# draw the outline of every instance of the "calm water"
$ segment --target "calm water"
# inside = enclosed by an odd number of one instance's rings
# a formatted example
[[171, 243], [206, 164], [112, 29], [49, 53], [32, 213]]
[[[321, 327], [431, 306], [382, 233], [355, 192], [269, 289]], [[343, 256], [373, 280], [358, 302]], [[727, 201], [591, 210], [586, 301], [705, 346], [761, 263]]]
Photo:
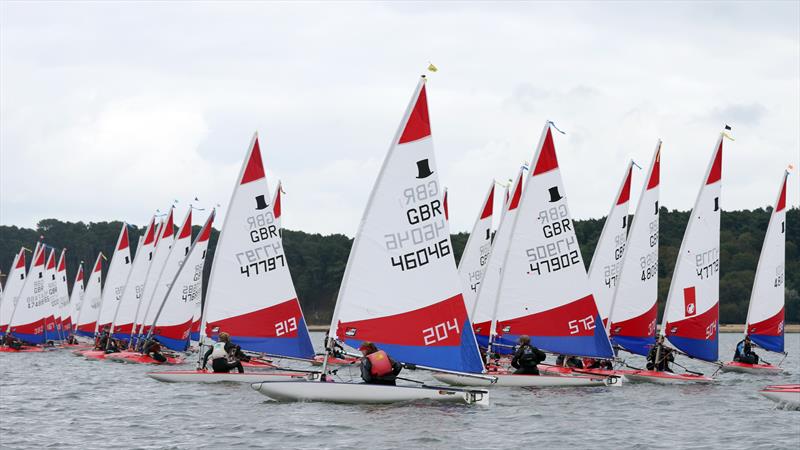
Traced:
[[[800, 334], [790, 334], [786, 340], [790, 356], [783, 365], [789, 373], [771, 377], [720, 373], [718, 384], [711, 386], [663, 386], [629, 383], [621, 388], [592, 388], [539, 390], [493, 389], [490, 407], [422, 404], [376, 406], [277, 403], [243, 385], [164, 384], [143, 376], [151, 367], [99, 361], [87, 361], [63, 350], [42, 354], [0, 354], [0, 448], [242, 448], [265, 447], [296, 448], [514, 448], [525, 447], [578, 448], [800, 448], [800, 412], [777, 410], [756, 392], [766, 384], [800, 383]], [[722, 355], [731, 354], [739, 334], [721, 335]], [[678, 360], [691, 368], [712, 372], [712, 366]], [[628, 359], [633, 365], [642, 365], [639, 357]], [[770, 355], [766, 359], [776, 363], [780, 358]], [[312, 339], [319, 343], [322, 337], [316, 332]]]

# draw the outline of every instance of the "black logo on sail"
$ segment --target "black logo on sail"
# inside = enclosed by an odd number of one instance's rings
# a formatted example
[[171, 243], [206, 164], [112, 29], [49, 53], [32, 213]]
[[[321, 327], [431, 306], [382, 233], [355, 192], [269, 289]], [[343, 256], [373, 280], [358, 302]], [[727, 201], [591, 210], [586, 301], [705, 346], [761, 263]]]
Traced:
[[423, 179], [428, 177], [434, 173], [430, 170], [428, 158], [423, 160], [417, 161], [416, 166], [417, 164], [418, 174], [416, 178]]
[[265, 195], [259, 195], [255, 197], [256, 203], [256, 209], [259, 210], [263, 210], [268, 208], [268, 204], [265, 199]]
[[557, 202], [563, 198], [560, 194], [558, 188], [558, 186], [554, 186], [548, 189], [548, 190], [550, 197], [549, 203], [550, 202], [552, 203]]

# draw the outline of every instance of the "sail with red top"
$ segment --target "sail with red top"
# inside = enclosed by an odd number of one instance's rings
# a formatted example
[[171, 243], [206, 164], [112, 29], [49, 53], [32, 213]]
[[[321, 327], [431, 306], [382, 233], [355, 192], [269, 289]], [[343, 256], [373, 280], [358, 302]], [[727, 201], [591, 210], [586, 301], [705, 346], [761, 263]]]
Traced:
[[613, 344], [640, 355], [647, 355], [655, 340], [657, 317], [659, 234], [659, 192], [661, 140], [657, 144], [640, 194], [636, 211], [631, 223], [624, 256], [616, 280], [617, 286], [611, 303], [607, 328]]
[[789, 171], [785, 171], [783, 175], [775, 204], [771, 214], [755, 275], [747, 317], [745, 334], [750, 336], [753, 342], [764, 349], [775, 352], [784, 352], [785, 257], [786, 223], [786, 191]]
[[16, 254], [9, 272], [0, 306], [0, 336], [4, 335], [9, 324], [27, 276], [27, 271], [25, 253], [25, 249], [21, 248], [19, 252]]
[[71, 325], [70, 334], [76, 334], [78, 317], [81, 308], [85, 287], [84, 282], [83, 261], [81, 261], [78, 266], [75, 278], [69, 300], [69, 318]]
[[457, 371], [482, 372], [483, 366], [464, 302], [461, 283], [456, 269], [431, 134], [424, 77], [419, 83], [384, 161], [372, 191], [349, 257], [332, 322], [331, 334], [356, 349], [364, 341], [374, 342], [398, 361]]
[[45, 319], [45, 326], [46, 340], [56, 341], [61, 339], [60, 322], [59, 299], [57, 273], [55, 250], [51, 248], [46, 261], [44, 279], [45, 277], [45, 292], [47, 297], [47, 301], [49, 305], [49, 313]]
[[45, 330], [47, 317], [51, 315], [51, 307], [46, 289], [45, 267], [46, 250], [44, 245], [37, 244], [33, 257], [32, 264], [18, 298], [17, 306], [12, 315], [10, 323], [6, 331], [11, 333], [18, 338], [30, 344], [44, 344], [47, 340], [47, 335]]
[[130, 271], [132, 264], [127, 223], [123, 223], [115, 248], [114, 253], [109, 264], [103, 288], [103, 293], [97, 325], [96, 332], [111, 326], [124, 290]]
[[707, 361], [716, 361], [718, 357], [719, 285], [720, 255], [720, 218], [721, 214], [720, 197], [721, 192], [723, 135], [721, 134], [717, 141], [687, 226], [674, 269], [663, 318], [662, 330], [671, 343], [690, 356]]
[[499, 343], [506, 345], [515, 345], [520, 335], [528, 335], [537, 347], [551, 352], [579, 356], [610, 358], [613, 352], [597, 308], [582, 258], [567, 200], [554, 145], [550, 121], [545, 126], [531, 166], [531, 173], [523, 190], [521, 202], [511, 229], [511, 244], [506, 253], [501, 275], [496, 314]]
[[201, 343], [206, 336], [214, 339], [221, 332], [230, 333], [233, 342], [250, 351], [291, 357], [312, 358], [314, 353], [305, 321], [290, 273], [276, 216], [276, 211], [267, 203], [270, 198], [257, 135], [254, 135], [249, 146], [226, 213], [215, 251], [213, 265], [210, 273], [201, 325]]
[[94, 337], [97, 326], [97, 320], [99, 316], [102, 299], [102, 262], [104, 258], [103, 254], [99, 253], [93, 266], [92, 272], [88, 275], [84, 293], [78, 310], [76, 334], [86, 337]]
[[[152, 334], [157, 337], [160, 343], [175, 351], [186, 351], [188, 348], [193, 319], [196, 310], [201, 302], [203, 273], [212, 226], [215, 214], [213, 209], [206, 222], [182, 262], [176, 274], [170, 282], [154, 319]], [[180, 244], [174, 246], [177, 250]]]
[[482, 202], [480, 212], [466, 243], [458, 268], [458, 272], [461, 279], [465, 305], [468, 311], [472, 311], [476, 302], [480, 284], [484, 275], [492, 249], [492, 218], [495, 183], [492, 179], [489, 189]]
[[59, 322], [61, 329], [61, 338], [64, 339], [71, 333], [72, 323], [70, 316], [69, 292], [68, 288], [66, 264], [66, 249], [62, 249], [57, 265], [56, 275], [57, 279], [58, 301]]
[[152, 303], [153, 295], [162, 272], [175, 240], [174, 219], [174, 207], [171, 207], [167, 216], [157, 231], [156, 236], [155, 248], [142, 289], [142, 293], [137, 307], [136, 318], [134, 325], [134, 331], [133, 335], [140, 335], [145, 333], [145, 319], [149, 314]]

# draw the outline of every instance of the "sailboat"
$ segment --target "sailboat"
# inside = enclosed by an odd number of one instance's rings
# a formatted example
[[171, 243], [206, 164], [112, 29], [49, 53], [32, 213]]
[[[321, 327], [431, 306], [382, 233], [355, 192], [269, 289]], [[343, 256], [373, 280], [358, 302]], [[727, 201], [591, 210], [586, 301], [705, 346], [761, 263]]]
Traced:
[[105, 257], [102, 253], [99, 253], [93, 266], [91, 274], [87, 277], [87, 281], [78, 312], [76, 322], [76, 334], [83, 337], [94, 338], [99, 311], [102, 298], [102, 262]]
[[[46, 280], [44, 276], [45, 270], [45, 258], [46, 252], [44, 244], [38, 243], [33, 255], [32, 264], [19, 294], [17, 304], [12, 314], [10, 322], [5, 333], [10, 333], [27, 344], [36, 347], [24, 347], [24, 350], [33, 351], [42, 351], [41, 345], [47, 343], [47, 336], [45, 330], [46, 325], [45, 321], [50, 313], [50, 306], [45, 288]], [[3, 351], [15, 351], [7, 347], [3, 347]]]
[[154, 255], [155, 245], [158, 225], [153, 216], [143, 234], [136, 251], [133, 262], [112, 322], [111, 334], [116, 339], [130, 341], [138, 308], [141, 300], [144, 283]]
[[[551, 122], [546, 122], [534, 157], [530, 177], [524, 188], [510, 231], [510, 243], [504, 254], [488, 343], [488, 354], [495, 348], [508, 348], [516, 344], [519, 336], [528, 335], [536, 347], [555, 353], [602, 358], [613, 358], [613, 352], [595, 303], [567, 204], [551, 130]], [[490, 375], [497, 376], [495, 386], [532, 386], [543, 387], [568, 386], [619, 385], [619, 377], [587, 376], [516, 375], [503, 371], [492, 371]], [[438, 380], [457, 385], [485, 385], [483, 380], [448, 374], [433, 374]]]
[[458, 274], [461, 279], [465, 306], [468, 311], [473, 311], [481, 282], [485, 273], [492, 250], [492, 235], [491, 231], [494, 199], [495, 182], [493, 179], [481, 205], [481, 209], [466, 243], [458, 268]]
[[622, 262], [617, 274], [616, 285], [609, 309], [607, 329], [613, 345], [632, 353], [646, 356], [655, 341], [657, 316], [659, 224], [659, 193], [661, 140], [656, 145], [631, 224]]
[[69, 301], [70, 307], [69, 314], [71, 325], [70, 334], [75, 335], [77, 330], [78, 318], [82, 304], [84, 291], [85, 289], [84, 282], [83, 261], [81, 261], [78, 266]]
[[[233, 343], [250, 352], [269, 355], [310, 360], [315, 354], [288, 267], [279, 228], [280, 198], [277, 193], [273, 205], [268, 205], [269, 192], [257, 134], [254, 134], [239, 172], [215, 251], [200, 327], [200, 359], [205, 355], [205, 346], [221, 332], [229, 333]], [[250, 382], [279, 379], [290, 380], [303, 378], [307, 374], [299, 372], [216, 373], [198, 370], [147, 373], [151, 377], [162, 381], [185, 382], [214, 382], [223, 381]]]
[[[744, 335], [749, 336], [755, 345], [771, 352], [784, 353], [784, 314], [785, 292], [785, 251], [786, 225], [786, 192], [789, 170], [783, 174], [776, 202], [771, 214], [755, 275]], [[782, 369], [769, 363], [749, 364], [731, 360], [722, 366], [722, 370], [728, 372], [763, 373], [780, 373]]]
[[777, 403], [779, 407], [790, 410], [795, 410], [800, 409], [800, 384], [789, 384], [787, 385], [775, 385], [767, 386], [763, 389], [759, 391], [761, 395], [770, 400]]
[[24, 285], [27, 275], [27, 271], [25, 253], [25, 249], [21, 248], [19, 252], [16, 254], [8, 274], [3, 297], [0, 303], [0, 337], [4, 336], [10, 322], [12, 315], [17, 304], [20, 293]]
[[627, 243], [629, 212], [629, 204], [633, 164], [631, 160], [627, 165], [620, 185], [610, 211], [607, 216], [592, 258], [588, 272], [589, 281], [602, 322], [604, 326], [608, 323], [613, 297], [616, 290]]
[[[681, 352], [689, 357], [705, 361], [716, 362], [718, 358], [718, 326], [719, 314], [720, 222], [721, 211], [720, 202], [722, 171], [723, 132], [717, 141], [694, 206], [682, 241], [673, 273], [660, 333]], [[688, 372], [683, 374], [646, 370], [626, 375], [630, 381], [643, 381], [663, 384], [696, 383], [710, 383], [714, 380], [701, 374]]]
[[[511, 242], [511, 227], [521, 199], [525, 167], [521, 167], [511, 190], [511, 196], [506, 196], [500, 221], [492, 244], [493, 248], [488, 260], [487, 267], [477, 293], [470, 317], [473, 323], [473, 328], [479, 346], [484, 349], [488, 348], [490, 335], [495, 334], [490, 329], [493, 325], [492, 319], [494, 315], [500, 280], [505, 255]], [[501, 353], [510, 353], [505, 349], [495, 349]]]
[[[370, 196], [352, 247], [335, 307], [326, 350], [332, 355], [335, 340], [357, 349], [366, 340], [375, 343], [397, 361], [420, 368], [462, 372], [481, 372], [483, 366], [463, 298], [461, 284], [455, 265], [432, 142], [424, 75], [419, 82], [384, 161]], [[252, 388], [278, 401], [320, 401], [354, 403], [387, 403], [422, 399], [474, 403], [488, 403], [488, 393], [431, 386], [393, 386], [331, 381], [326, 372], [327, 364], [323, 362], [323, 373], [319, 381], [275, 382], [254, 383]]]
[[45, 271], [44, 275], [45, 281], [45, 289], [46, 301], [48, 305], [49, 312], [45, 319], [45, 329], [46, 341], [58, 341], [62, 340], [60, 328], [59, 298], [56, 265], [55, 249], [51, 248], [46, 261]]
[[98, 315], [95, 333], [97, 333], [111, 327], [116, 311], [124, 290], [132, 264], [127, 223], [123, 223], [106, 275], [102, 293], [102, 299]]
[[64, 341], [71, 334], [72, 328], [72, 322], [70, 316], [69, 293], [68, 289], [66, 265], [66, 249], [62, 249], [57, 265], [56, 276], [57, 280], [58, 300], [59, 321], [61, 329], [61, 337]]

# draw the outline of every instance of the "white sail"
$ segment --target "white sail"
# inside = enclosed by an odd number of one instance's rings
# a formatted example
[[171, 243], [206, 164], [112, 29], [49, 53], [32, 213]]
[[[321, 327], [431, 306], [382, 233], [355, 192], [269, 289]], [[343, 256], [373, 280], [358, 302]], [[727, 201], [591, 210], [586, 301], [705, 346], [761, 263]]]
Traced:
[[374, 341], [399, 361], [453, 370], [480, 372], [483, 367], [463, 299], [461, 283], [455, 265], [431, 136], [424, 77], [419, 83], [386, 157], [374, 186], [352, 248], [339, 293], [332, 329], [336, 337], [354, 348], [364, 341]]
[[781, 179], [781, 183], [776, 202], [771, 214], [755, 275], [748, 311], [745, 334], [750, 336], [753, 341], [761, 347], [774, 352], [784, 352], [784, 346], [785, 258], [786, 222], [786, 188], [789, 171], [785, 171]]
[[597, 310], [568, 207], [549, 122], [545, 126], [532, 165], [531, 175], [524, 187], [519, 207], [511, 229], [511, 245], [506, 253], [500, 284], [496, 317], [498, 335], [502, 344], [514, 345], [520, 335], [529, 335], [536, 346], [557, 353], [595, 357], [612, 357], [613, 353]]
[[595, 249], [588, 272], [589, 280], [602, 321], [606, 325], [610, 313], [613, 296], [616, 289], [627, 241], [630, 191], [633, 162], [628, 162], [623, 179], [617, 191], [610, 211], [606, 219]]
[[97, 324], [96, 332], [110, 326], [114, 318], [120, 300], [122, 296], [132, 263], [129, 243], [128, 228], [127, 223], [123, 223], [121, 231], [115, 247], [115, 251], [111, 259], [106, 275], [102, 293], [102, 299]]
[[234, 188], [216, 248], [208, 285], [200, 333], [205, 336], [214, 338], [220, 331], [228, 332], [235, 343], [248, 350], [263, 353], [306, 358], [313, 357], [314, 352], [286, 259], [275, 211], [267, 203], [269, 192], [257, 135], [253, 135]]
[[709, 361], [716, 361], [718, 357], [719, 281], [720, 259], [720, 220], [721, 210], [720, 201], [722, 170], [722, 135], [720, 135], [715, 147], [688, 223], [678, 255], [672, 278], [663, 318], [662, 329], [671, 343], [679, 349], [693, 357]]
[[132, 333], [137, 311], [139, 307], [147, 274], [154, 256], [157, 230], [154, 216], [144, 231], [143, 235], [140, 239], [128, 277], [112, 323], [111, 331], [115, 338], [122, 339], [129, 339]]
[[154, 329], [151, 333], [156, 336], [162, 344], [173, 350], [180, 351], [187, 350], [189, 342], [193, 316], [201, 301], [203, 273], [215, 210], [212, 211], [169, 286], [154, 320]]
[[62, 249], [57, 265], [56, 276], [57, 280], [58, 302], [58, 307], [59, 315], [58, 322], [60, 323], [62, 332], [61, 336], [64, 338], [71, 332], [71, 327], [69, 297], [66, 266], [66, 249]]
[[50, 307], [46, 290], [45, 267], [45, 257], [46, 253], [44, 245], [37, 244], [32, 264], [18, 298], [17, 306], [12, 315], [9, 327], [9, 331], [27, 343], [38, 344], [46, 343], [45, 320], [50, 313]]
[[492, 180], [488, 191], [481, 204], [481, 209], [466, 243], [458, 268], [459, 277], [461, 278], [464, 300], [467, 311], [473, 311], [477, 298], [479, 287], [484, 275], [492, 249], [492, 237], [491, 232], [495, 182]]
[[137, 309], [135, 325], [134, 326], [135, 334], [139, 335], [144, 333], [145, 319], [149, 314], [152, 303], [153, 295], [162, 272], [175, 240], [174, 219], [174, 208], [171, 208], [159, 231], [156, 235], [157, 237], [154, 254], [143, 285], [141, 298]]
[[85, 288], [84, 283], [83, 261], [81, 261], [78, 266], [69, 301], [70, 305], [70, 312], [69, 316], [71, 324], [71, 332], [74, 334], [77, 328], [78, 318], [83, 300], [83, 296]]
[[[149, 302], [149, 307], [144, 317], [144, 323], [145, 327], [150, 327], [153, 323], [162, 302], [170, 288], [188, 253], [191, 246], [192, 228], [192, 209], [190, 208], [185, 217], [179, 229], [172, 246], [167, 256], [160, 274], [155, 283], [152, 297]], [[148, 328], [144, 328], [143, 334], [148, 333]]]
[[655, 341], [657, 314], [658, 280], [659, 208], [660, 156], [661, 140], [656, 146], [631, 224], [622, 265], [617, 280], [617, 285], [612, 302], [607, 329], [613, 343], [637, 354], [646, 355]]
[[97, 257], [93, 267], [92, 271], [87, 278], [85, 289], [78, 311], [76, 333], [82, 336], [89, 337], [93, 337], [97, 326], [97, 320], [99, 315], [102, 298], [102, 262], [105, 257], [101, 252]]
[[46, 261], [44, 278], [45, 280], [45, 291], [49, 310], [45, 320], [45, 328], [47, 340], [60, 340], [60, 335], [59, 331], [60, 323], [60, 310], [55, 249], [50, 248]]
[[487, 268], [479, 288], [471, 314], [473, 325], [477, 340], [480, 346], [485, 348], [488, 344], [490, 334], [494, 334], [494, 330], [490, 329], [494, 315], [503, 263], [510, 244], [511, 228], [521, 197], [525, 170], [521, 167], [511, 190], [512, 196], [506, 196], [500, 221], [492, 245], [492, 251], [489, 257]]
[[24, 285], [27, 274], [25, 251], [23, 247], [15, 256], [6, 282], [2, 303], [0, 303], [0, 335], [5, 333], [17, 304], [20, 293]]

